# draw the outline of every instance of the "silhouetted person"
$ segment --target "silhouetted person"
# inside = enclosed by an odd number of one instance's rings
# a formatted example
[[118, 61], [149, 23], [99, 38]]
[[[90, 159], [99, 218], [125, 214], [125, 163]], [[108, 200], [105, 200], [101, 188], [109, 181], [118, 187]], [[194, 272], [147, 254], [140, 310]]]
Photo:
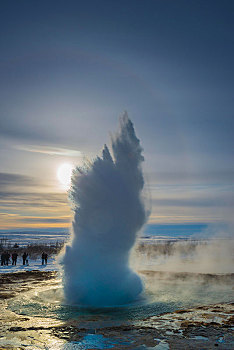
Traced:
[[18, 254], [17, 255], [16, 250], [12, 255], [12, 265], [16, 265]]
[[1, 255], [1, 266], [5, 265], [6, 254], [4, 250]]
[[5, 255], [5, 265], [8, 265], [10, 261], [10, 256], [9, 252], [6, 252]]
[[45, 259], [45, 253], [43, 252], [41, 257], [42, 259], [42, 265], [44, 265]]
[[47, 262], [48, 256], [45, 252], [44, 257], [46, 266], [47, 264]]
[[26, 265], [26, 262], [28, 255], [25, 251], [22, 257], [23, 259], [23, 265]]

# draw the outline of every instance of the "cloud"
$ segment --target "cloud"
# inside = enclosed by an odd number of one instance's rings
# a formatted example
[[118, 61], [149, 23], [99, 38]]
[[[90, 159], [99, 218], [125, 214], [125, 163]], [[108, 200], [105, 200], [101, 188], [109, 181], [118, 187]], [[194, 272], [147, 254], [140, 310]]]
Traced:
[[51, 189], [51, 185], [44, 179], [38, 177], [30, 176], [22, 174], [10, 173], [0, 172], [0, 198], [1, 198], [14, 195], [15, 196], [26, 194], [30, 192], [40, 192], [44, 190], [44, 191], [50, 187]]
[[15, 147], [15, 148], [19, 150], [30, 152], [40, 153], [50, 155], [54, 155], [70, 157], [80, 157], [82, 154], [83, 153], [77, 150], [63, 148], [46, 146], [36, 145], [19, 145]]
[[32, 177], [26, 175], [22, 175], [13, 173], [7, 173], [1, 172], [0, 175], [0, 190], [2, 186], [3, 187], [5, 188], [12, 185], [17, 186], [28, 186], [26, 185], [34, 186], [37, 184], [37, 180]]
[[166, 206], [171, 207], [169, 206], [184, 207], [225, 207], [234, 206], [234, 201], [233, 194], [228, 193], [230, 194], [223, 195], [219, 195], [208, 198], [180, 198], [174, 199], [176, 198], [159, 199], [155, 199], [154, 198], [153, 203], [158, 206]]
[[67, 192], [46, 192], [45, 187], [38, 179], [25, 175], [6, 173], [1, 172], [0, 175], [0, 224], [1, 228], [23, 227], [23, 226], [27, 227], [47, 225], [51, 227], [68, 226], [70, 222], [71, 212], [68, 205]]
[[53, 217], [51, 212], [51, 216], [33, 216], [23, 215], [22, 213], [18, 214], [14, 214], [2, 212], [2, 214], [0, 211], [0, 223], [1, 229], [5, 229], [26, 228], [40, 228], [45, 227], [43, 228], [56, 227], [69, 227], [71, 223], [71, 216], [69, 215], [62, 215], [56, 216], [56, 212], [54, 216]]
[[161, 171], [155, 172], [151, 171], [146, 173], [146, 175], [150, 180], [149, 186], [155, 185], [166, 184], [170, 185], [181, 184], [185, 185], [194, 184], [209, 184], [209, 185], [222, 183], [223, 184], [234, 184], [234, 171], [230, 169], [226, 170], [205, 171], [204, 169], [199, 172], [191, 171], [187, 171], [183, 169], [175, 171], [174, 169], [170, 171], [159, 172]]
[[15, 207], [20, 206], [20, 208], [36, 208], [40, 207], [45, 209], [48, 208], [52, 208], [59, 207], [68, 206], [67, 195], [66, 193], [49, 193], [43, 192], [45, 193], [33, 192], [24, 192], [4, 191], [0, 191], [0, 206], [4, 205], [6, 207]]
[[47, 227], [62, 227], [69, 226], [71, 218], [71, 212], [68, 204], [67, 193], [65, 192], [46, 192], [46, 186], [42, 185], [41, 181], [36, 178], [25, 175], [1, 172], [0, 175], [0, 228], [5, 229], [20, 227]]
[[18, 217], [18, 214], [8, 213], [1, 213], [0, 211], [0, 219], [3, 218], [8, 218], [6, 219]]
[[22, 216], [18, 218], [21, 222], [30, 223], [67, 223], [71, 222], [71, 217], [69, 216], [63, 216], [58, 218], [56, 217], [36, 217]]

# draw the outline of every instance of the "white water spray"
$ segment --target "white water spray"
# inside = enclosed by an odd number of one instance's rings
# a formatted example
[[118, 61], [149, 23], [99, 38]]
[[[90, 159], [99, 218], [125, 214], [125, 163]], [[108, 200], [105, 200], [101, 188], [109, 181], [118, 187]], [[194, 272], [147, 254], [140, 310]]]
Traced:
[[120, 121], [120, 130], [116, 136], [112, 137], [112, 143], [113, 159], [108, 148], [105, 144], [101, 157], [97, 157], [93, 163], [84, 170], [78, 167], [73, 173], [71, 191], [70, 192], [74, 210], [73, 231], [73, 238], [71, 245], [67, 245], [64, 257], [64, 291], [68, 303], [95, 306], [106, 306], [126, 304], [136, 299], [143, 289], [140, 277], [129, 268], [129, 253], [135, 242], [137, 233], [146, 221], [146, 212], [141, 195], [144, 183], [141, 164], [144, 159], [142, 155], [142, 149], [139, 141], [135, 134], [133, 125], [125, 112]]

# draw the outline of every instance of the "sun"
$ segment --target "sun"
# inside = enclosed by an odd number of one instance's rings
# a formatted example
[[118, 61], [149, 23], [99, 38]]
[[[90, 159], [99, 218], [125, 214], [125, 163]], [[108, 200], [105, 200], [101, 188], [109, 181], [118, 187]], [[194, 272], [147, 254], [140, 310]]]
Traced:
[[71, 183], [71, 179], [72, 171], [74, 168], [74, 166], [70, 163], [62, 163], [58, 168], [57, 173], [57, 177], [59, 181], [63, 186], [68, 187], [69, 187], [70, 183]]

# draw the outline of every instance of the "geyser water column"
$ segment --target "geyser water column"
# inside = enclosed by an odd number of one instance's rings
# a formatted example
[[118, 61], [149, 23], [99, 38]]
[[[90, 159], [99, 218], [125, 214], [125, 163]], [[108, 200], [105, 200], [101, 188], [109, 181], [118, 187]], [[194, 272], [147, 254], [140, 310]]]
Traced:
[[129, 268], [129, 253], [135, 242], [137, 233], [146, 221], [146, 212], [142, 198], [142, 191], [144, 183], [141, 165], [143, 160], [142, 151], [139, 141], [135, 134], [133, 125], [126, 112], [120, 120], [120, 130], [112, 139], [113, 158], [105, 144], [101, 157], [97, 157], [92, 164], [83, 168], [77, 167], [73, 174], [70, 195], [74, 212], [72, 243], [66, 246], [63, 260], [64, 264], [64, 291], [66, 299], [69, 303], [93, 306], [106, 306], [121, 305], [135, 300], [143, 288], [140, 277]]

